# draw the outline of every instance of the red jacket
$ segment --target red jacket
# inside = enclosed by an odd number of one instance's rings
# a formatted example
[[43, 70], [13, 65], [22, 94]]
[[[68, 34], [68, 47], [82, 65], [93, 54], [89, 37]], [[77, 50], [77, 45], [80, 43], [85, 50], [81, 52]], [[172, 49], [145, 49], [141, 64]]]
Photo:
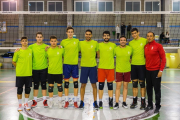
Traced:
[[146, 65], [146, 69], [150, 71], [158, 70], [163, 71], [164, 68], [166, 63], [165, 52], [162, 45], [158, 43], [154, 42], [156, 41], [154, 39], [152, 42], [147, 44], [145, 47], [145, 51]]

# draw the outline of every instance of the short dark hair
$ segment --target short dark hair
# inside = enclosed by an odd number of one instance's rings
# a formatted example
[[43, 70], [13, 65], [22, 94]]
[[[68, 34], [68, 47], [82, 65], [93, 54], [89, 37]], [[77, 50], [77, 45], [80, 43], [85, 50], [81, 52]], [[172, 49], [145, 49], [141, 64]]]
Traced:
[[88, 29], [88, 30], [85, 31], [87, 32], [91, 32], [92, 35], [92, 30]]
[[123, 35], [121, 37], [120, 35], [119, 42], [121, 38], [125, 38], [127, 42], [127, 38]]
[[42, 32], [38, 32], [37, 31], [36, 36], [39, 34], [41, 34], [43, 36]]
[[25, 36], [23, 37], [21, 37], [21, 42], [23, 39], [27, 39], [27, 40], [29, 39]]
[[53, 35], [51, 37], [50, 35], [50, 40], [53, 39], [57, 39], [57, 37]]
[[151, 31], [150, 31], [146, 34], [151, 33], [153, 34], [154, 37], [156, 35]]
[[110, 36], [110, 32], [109, 31], [105, 31], [104, 30], [103, 35], [105, 34], [109, 34]]
[[136, 31], [139, 32], [137, 28], [134, 28], [130, 31], [132, 32]]
[[74, 33], [74, 28], [72, 27], [67, 27], [66, 30], [67, 33], [68, 31], [68, 30], [72, 29]]

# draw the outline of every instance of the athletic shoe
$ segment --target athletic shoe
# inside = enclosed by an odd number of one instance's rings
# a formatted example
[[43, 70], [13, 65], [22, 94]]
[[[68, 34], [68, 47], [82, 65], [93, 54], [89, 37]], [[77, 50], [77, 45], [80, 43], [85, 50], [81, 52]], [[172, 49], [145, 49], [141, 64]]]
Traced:
[[74, 102], [74, 108], [78, 108], [78, 106], [77, 102]]
[[96, 110], [98, 110], [99, 106], [97, 105], [97, 101], [94, 101], [93, 105]]
[[109, 96], [109, 108], [112, 109], [113, 109], [113, 97], [112, 100]]
[[47, 108], [48, 107], [47, 100], [44, 100], [43, 102], [44, 108]]
[[137, 97], [135, 98], [133, 98], [133, 102], [130, 107], [131, 109], [135, 109], [137, 106]]
[[31, 100], [33, 101], [33, 104], [30, 106], [33, 107], [33, 108], [37, 106], [37, 102], [35, 100]]
[[24, 105], [26, 109], [26, 110], [30, 110], [32, 108], [27, 104], [29, 103], [25, 103]]
[[66, 100], [64, 108], [66, 108], [67, 109], [69, 105], [69, 102], [67, 101]]
[[154, 112], [155, 114], [158, 113], [159, 113], [160, 108], [158, 107], [157, 106]]
[[122, 106], [122, 107], [128, 109], [128, 107], [125, 101], [124, 103], [123, 101]]
[[84, 109], [84, 102], [81, 100], [79, 107], [80, 109]]
[[17, 110], [19, 111], [17, 112], [23, 111], [23, 109], [22, 104], [19, 104], [19, 106]]
[[51, 101], [49, 100], [48, 104], [50, 109], [51, 108], [53, 107], [53, 101]]
[[63, 102], [62, 101], [58, 101], [58, 106], [61, 110], [63, 107]]
[[146, 104], [145, 99], [142, 99], [141, 97], [141, 105], [140, 110], [145, 110]]
[[102, 109], [103, 109], [103, 102], [101, 101], [99, 101], [99, 108]]
[[119, 103], [116, 103], [113, 109], [116, 110], [119, 108]]
[[149, 106], [149, 104], [145, 109], [146, 112], [150, 110], [153, 110], [153, 106]]

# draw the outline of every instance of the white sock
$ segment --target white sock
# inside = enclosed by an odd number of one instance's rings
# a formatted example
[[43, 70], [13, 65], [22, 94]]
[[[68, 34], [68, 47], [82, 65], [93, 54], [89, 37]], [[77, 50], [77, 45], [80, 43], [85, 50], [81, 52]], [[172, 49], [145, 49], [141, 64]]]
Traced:
[[142, 99], [145, 99], [145, 97], [142, 97]]
[[102, 101], [102, 99], [99, 99], [99, 101]]
[[77, 96], [74, 96], [74, 102], [77, 102]]
[[25, 98], [25, 103], [27, 103], [29, 98]]
[[37, 101], [37, 97], [34, 97], [34, 100]]
[[22, 99], [18, 99], [19, 104], [22, 104]]
[[52, 98], [51, 96], [50, 101], [53, 101], [53, 97]]
[[65, 96], [65, 100], [67, 103], [68, 100], [68, 96]]
[[61, 101], [62, 101], [62, 97], [58, 97], [58, 100]]
[[110, 97], [111, 100], [113, 97]]
[[43, 96], [43, 100], [46, 100], [46, 96]]
[[136, 96], [133, 96], [133, 98], [136, 98]]

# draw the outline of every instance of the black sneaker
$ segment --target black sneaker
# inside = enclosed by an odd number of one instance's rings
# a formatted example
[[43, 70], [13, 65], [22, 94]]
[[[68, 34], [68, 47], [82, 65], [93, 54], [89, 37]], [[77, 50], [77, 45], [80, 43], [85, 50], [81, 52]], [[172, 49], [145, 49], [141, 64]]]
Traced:
[[124, 103], [123, 101], [122, 106], [122, 107], [127, 109], [128, 107], [125, 101]]
[[135, 98], [133, 98], [133, 102], [130, 107], [131, 109], [135, 109], [137, 106], [137, 97]]
[[101, 101], [99, 101], [99, 108], [102, 109], [103, 109], [103, 102]]
[[79, 107], [80, 109], [84, 109], [84, 102], [81, 100]]
[[146, 112], [150, 110], [153, 110], [153, 106], [148, 105], [145, 109]]
[[156, 109], [154, 111], [155, 115], [157, 113], [159, 113], [160, 108], [158, 107], [156, 107]]
[[141, 105], [140, 110], [145, 110], [146, 104], [145, 99], [142, 99], [141, 97]]
[[116, 110], [119, 108], [119, 103], [116, 103], [113, 109]]
[[96, 110], [98, 110], [99, 106], [97, 105], [97, 101], [94, 101], [93, 105]]
[[113, 97], [112, 100], [109, 96], [109, 108], [112, 109], [113, 109]]

